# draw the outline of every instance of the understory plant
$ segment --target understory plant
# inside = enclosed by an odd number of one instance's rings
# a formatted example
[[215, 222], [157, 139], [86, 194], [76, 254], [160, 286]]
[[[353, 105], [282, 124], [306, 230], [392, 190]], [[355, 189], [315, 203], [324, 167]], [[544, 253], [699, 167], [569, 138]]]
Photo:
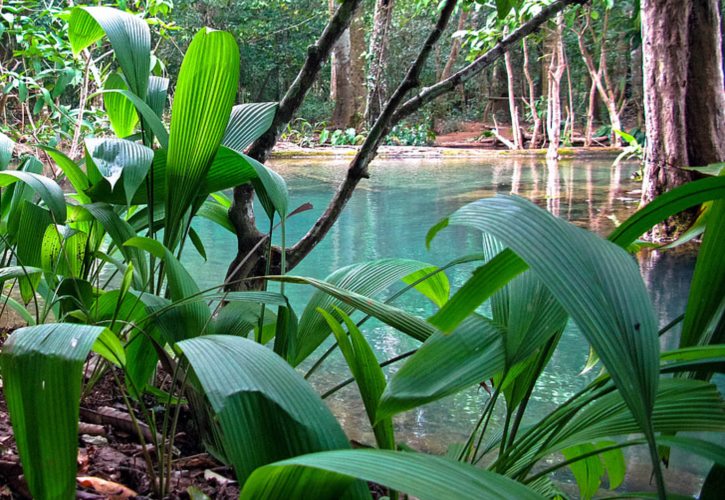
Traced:
[[[481, 251], [440, 266], [405, 258], [383, 259], [344, 267], [323, 280], [285, 275], [266, 277], [280, 283], [280, 291], [227, 292], [223, 286], [202, 290], [180, 260], [189, 247], [204, 255], [204, 242], [190, 223], [198, 215], [233, 230], [226, 213], [230, 201], [218, 191], [248, 182], [254, 186], [269, 221], [269, 238], [278, 230], [284, 247], [286, 224], [294, 214], [283, 179], [242, 152], [271, 125], [275, 104], [233, 105], [240, 71], [237, 43], [228, 33], [203, 29], [192, 40], [176, 81], [169, 132], [163, 119], [169, 81], [149, 74], [151, 52], [148, 25], [130, 14], [103, 7], [75, 7], [69, 20], [71, 45], [77, 53], [104, 39], [112, 46], [120, 71], [106, 81], [102, 97], [116, 138], [87, 140], [84, 159], [78, 163], [56, 149], [44, 148], [65, 175], [69, 191], [39, 174], [37, 159], [24, 158], [9, 171], [13, 142], [0, 135], [0, 213], [1, 257], [2, 307], [14, 307], [30, 325], [11, 333], [0, 355], [4, 390], [26, 481], [35, 498], [74, 498], [79, 406], [82, 393], [105, 370], [116, 382], [145, 445], [138, 421], [144, 420], [153, 430], [144, 458], [158, 497], [169, 493], [173, 445], [182, 405], [189, 405], [207, 450], [233, 468], [244, 498], [371, 498], [367, 481], [421, 498], [550, 498], [562, 495], [550, 474], [563, 467], [570, 467], [585, 498], [596, 495], [605, 473], [613, 490], [620, 484], [627, 466], [622, 449], [640, 445], [648, 451], [659, 497], [667, 495], [660, 458], [670, 448], [679, 448], [724, 465], [725, 448], [689, 432], [722, 434], [725, 429], [725, 404], [710, 376], [722, 371], [725, 291], [725, 177], [712, 175], [667, 193], [623, 222], [606, 240], [555, 217], [522, 197], [499, 196], [465, 205], [430, 230], [428, 243], [448, 226], [464, 226], [481, 234]], [[664, 218], [709, 201], [710, 207], [677, 350], [662, 351], [654, 310], [632, 255], [642, 244], [636, 239]], [[393, 417], [485, 382], [493, 388], [476, 426], [451, 458], [414, 452], [395, 438]], [[358, 388], [376, 440], [372, 449], [353, 449], [341, 426], [313, 388], [296, 369], [333, 335]], [[598, 357], [602, 372], [581, 391], [538, 420], [525, 417], [540, 376], [557, 349], [567, 321], [573, 321]], [[393, 360], [377, 360], [362, 329], [370, 316], [418, 342], [418, 348]], [[402, 293], [420, 293], [434, 304], [435, 313], [427, 318], [395, 306]], [[285, 294], [285, 283], [303, 283], [316, 289], [299, 317]], [[465, 263], [477, 263], [475, 271], [453, 295], [445, 271]], [[166, 410], [158, 417], [145, 406], [143, 394], [160, 398]], [[83, 375], [90, 352], [98, 361], [95, 373]], [[492, 428], [492, 414], [504, 410], [504, 428]], [[380, 365], [403, 362], [388, 379]], [[400, 281], [403, 289], [385, 296]], [[702, 494], [716, 482], [707, 479]]]

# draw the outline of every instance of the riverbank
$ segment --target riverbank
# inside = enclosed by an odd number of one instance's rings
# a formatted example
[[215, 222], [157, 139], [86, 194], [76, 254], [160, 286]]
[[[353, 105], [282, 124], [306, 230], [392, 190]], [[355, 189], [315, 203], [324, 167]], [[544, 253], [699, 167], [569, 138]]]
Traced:
[[[516, 150], [467, 147], [423, 146], [380, 146], [377, 157], [383, 159], [408, 158], [545, 158], [547, 149], [538, 149]], [[279, 159], [306, 158], [314, 157], [319, 158], [342, 159], [348, 158], [352, 159], [359, 150], [359, 146], [321, 146], [309, 148], [304, 148], [295, 144], [280, 142], [275, 147], [271, 154], [271, 158]], [[619, 147], [567, 147], [559, 149], [560, 158], [604, 158], [615, 157], [624, 150]]]

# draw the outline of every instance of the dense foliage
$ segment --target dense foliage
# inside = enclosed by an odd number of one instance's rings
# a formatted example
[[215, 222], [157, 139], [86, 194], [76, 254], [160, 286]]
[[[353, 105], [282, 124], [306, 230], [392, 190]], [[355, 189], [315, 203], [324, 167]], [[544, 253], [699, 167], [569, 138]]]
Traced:
[[[35, 498], [74, 498], [80, 396], [105, 373], [117, 384], [143, 444], [147, 439], [137, 423], [145, 420], [154, 446], [142, 448], [155, 496], [164, 497], [171, 489], [174, 442], [181, 406], [189, 405], [206, 449], [234, 469], [243, 498], [371, 498], [367, 481], [420, 498], [550, 498], [564, 495], [550, 477], [559, 468], [570, 467], [585, 499], [596, 495], [606, 474], [610, 490], [619, 487], [628, 467], [622, 449], [641, 445], [648, 451], [659, 497], [667, 496], [660, 458], [677, 447], [725, 466], [725, 449], [702, 437], [725, 432], [725, 402], [710, 377], [723, 369], [725, 270], [725, 183], [720, 164], [701, 171], [702, 178], [663, 195], [621, 224], [606, 240], [574, 226], [517, 196], [501, 196], [467, 204], [429, 230], [428, 243], [449, 226], [464, 226], [482, 238], [481, 251], [441, 266], [402, 257], [359, 263], [338, 270], [324, 280], [288, 275], [285, 261], [286, 227], [301, 208], [290, 207], [286, 184], [278, 174], [244, 153], [271, 126], [277, 102], [235, 103], [241, 87], [250, 95], [276, 100], [288, 80], [267, 98], [268, 84], [255, 89], [242, 69], [258, 56], [289, 57], [265, 43], [241, 52], [234, 31], [194, 30], [179, 62], [159, 63], [150, 30], [170, 14], [167, 2], [144, 4], [147, 18], [109, 7], [79, 6], [48, 21], [65, 18], [57, 60], [33, 51], [33, 41], [15, 38], [20, 48], [41, 63], [9, 77], [13, 93], [34, 78], [33, 91], [7, 109], [24, 117], [48, 116], [79, 83], [87, 100], [96, 100], [102, 134], [70, 133], [76, 123], [58, 124], [32, 144], [55, 165], [56, 180], [42, 175], [43, 163], [16, 144], [24, 132], [11, 125], [0, 137], [0, 274], [3, 308], [13, 308], [29, 325], [10, 334], [0, 354], [4, 391], [27, 484]], [[204, 217], [234, 233], [224, 189], [250, 184], [259, 198], [271, 229], [262, 243], [271, 253], [271, 239], [279, 231], [281, 258], [280, 291], [229, 291], [228, 282], [203, 291], [179, 260], [186, 251], [205, 253], [205, 243], [190, 224], [194, 217]], [[667, 217], [704, 203], [707, 208], [697, 227], [704, 234], [677, 349], [663, 350], [658, 342], [662, 331], [631, 253], [646, 245], [637, 238]], [[492, 381], [493, 391], [466, 443], [457, 443], [450, 457], [435, 457], [410, 450], [396, 439], [392, 417], [487, 381]], [[353, 450], [338, 421], [295, 367], [314, 356], [331, 335], [344, 356], [375, 435], [375, 449]], [[575, 322], [601, 366], [601, 373], [585, 388], [538, 421], [525, 419], [527, 406], [569, 320]], [[420, 344], [387, 380], [361, 328], [373, 316]], [[285, 12], [292, 2], [254, 3], [254, 8], [229, 22], [244, 24], [246, 30], [274, 31], [255, 9]], [[433, 303], [437, 312], [426, 318], [392, 304], [400, 293], [419, 293]], [[285, 283], [304, 284], [316, 290], [299, 316], [285, 296]], [[389, 139], [416, 144], [431, 140], [427, 124], [394, 128]], [[353, 128], [329, 131], [320, 126], [318, 142], [356, 143], [365, 136]], [[471, 262], [478, 268], [453, 294], [445, 270]], [[98, 52], [109, 59], [100, 70], [94, 96], [88, 92], [90, 63]], [[59, 86], [64, 59], [86, 54], [65, 86]], [[497, 23], [523, 2], [498, 2]], [[506, 423], [500, 432], [491, 428], [491, 415], [502, 408]], [[232, 3], [202, 2], [205, 13], [209, 17]], [[88, 381], [81, 375], [88, 355], [98, 361]], [[717, 488], [715, 479], [704, 482], [703, 496]], [[403, 290], [385, 299], [385, 292], [402, 281]], [[159, 388], [160, 372], [171, 382]], [[45, 69], [55, 77], [38, 80]]]

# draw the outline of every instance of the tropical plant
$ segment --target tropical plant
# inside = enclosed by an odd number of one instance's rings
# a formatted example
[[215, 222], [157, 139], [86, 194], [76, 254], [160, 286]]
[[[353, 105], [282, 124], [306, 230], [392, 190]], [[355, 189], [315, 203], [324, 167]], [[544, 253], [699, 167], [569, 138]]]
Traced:
[[[152, 447], [142, 447], [157, 495], [168, 493], [173, 442], [183, 400], [192, 407], [202, 438], [210, 452], [234, 468], [244, 498], [371, 497], [366, 480], [422, 498], [543, 498], [560, 494], [549, 474], [570, 466], [584, 498], [595, 495], [605, 472], [613, 489], [624, 477], [623, 447], [645, 446], [650, 455], [659, 497], [667, 495], [659, 458], [665, 448], [677, 447], [725, 465], [725, 448], [682, 432], [724, 432], [725, 403], [709, 375], [722, 371], [725, 281], [725, 176], [710, 176], [667, 193], [629, 218], [605, 240], [559, 219], [518, 196], [499, 196], [465, 205], [431, 229], [428, 242], [448, 226], [465, 226], [483, 233], [481, 253], [462, 257], [441, 267], [410, 259], [384, 259], [341, 268], [325, 280], [290, 276], [267, 277], [281, 282], [280, 292], [201, 290], [180, 260], [188, 241], [202, 254], [204, 243], [190, 224], [197, 214], [231, 229], [225, 210], [230, 201], [216, 191], [247, 182], [253, 185], [269, 218], [268, 261], [272, 231], [281, 230], [283, 274], [286, 221], [305, 207], [290, 211], [284, 180], [241, 152], [269, 127], [276, 107], [269, 103], [233, 106], [239, 71], [237, 43], [228, 33], [203, 29], [192, 40], [178, 74], [169, 133], [163, 120], [168, 80], [149, 74], [151, 56], [149, 26], [134, 15], [105, 7], [75, 7], [69, 18], [71, 46], [77, 53], [107, 36], [121, 71], [104, 83], [103, 97], [116, 138], [86, 140], [83, 166], [54, 148], [44, 148], [74, 189], [66, 195], [56, 182], [38, 174], [39, 162], [27, 156], [11, 171], [13, 141], [0, 134], [0, 225], [2, 302], [21, 311], [30, 325], [12, 333], [0, 354], [4, 389], [21, 459], [31, 493], [38, 498], [73, 498], [75, 491], [78, 413], [84, 361], [92, 350], [116, 382], [144, 444], [137, 417], [151, 425]], [[655, 313], [630, 252], [642, 247], [636, 238], [671, 214], [709, 202], [703, 238], [677, 350], [660, 351]], [[492, 379], [493, 391], [469, 437], [451, 459], [396, 449], [392, 417]], [[333, 334], [360, 392], [378, 450], [354, 450], [323, 400], [294, 368], [309, 358]], [[574, 321], [599, 358], [603, 372], [585, 388], [537, 422], [525, 415], [540, 375], [555, 351], [568, 319]], [[370, 315], [420, 343], [387, 382], [372, 351], [360, 328]], [[394, 300], [413, 289], [431, 301], [437, 311], [426, 319], [395, 306]], [[284, 283], [304, 283], [317, 289], [298, 318], [284, 294]], [[453, 296], [444, 270], [473, 261], [480, 265]], [[160, 396], [166, 407], [162, 419], [152, 417], [141, 395], [149, 391]], [[172, 382], [165, 393], [150, 385], [158, 363]], [[492, 414], [503, 407], [504, 429], [492, 431]], [[390, 286], [402, 282], [404, 288], [383, 299]], [[326, 354], [309, 369], [316, 371]], [[480, 313], [488, 301], [490, 315]], [[355, 323], [355, 312], [367, 315]], [[546, 459], [564, 456], [552, 465]]]

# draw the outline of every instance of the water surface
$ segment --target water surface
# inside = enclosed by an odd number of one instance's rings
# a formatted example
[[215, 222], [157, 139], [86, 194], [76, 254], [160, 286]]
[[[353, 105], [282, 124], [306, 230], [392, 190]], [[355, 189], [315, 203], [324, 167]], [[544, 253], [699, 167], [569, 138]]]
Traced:
[[[428, 251], [425, 246], [425, 234], [432, 225], [466, 203], [498, 193], [525, 196], [556, 215], [604, 236], [637, 208], [640, 185], [629, 177], [636, 167], [628, 163], [613, 168], [611, 160], [560, 161], [557, 165], [534, 159], [476, 160], [441, 160], [399, 159], [376, 161], [370, 168], [371, 178], [362, 181], [336, 225], [325, 238], [291, 274], [323, 278], [338, 268], [352, 263], [388, 257], [413, 258], [440, 265], [468, 253], [480, 251], [480, 234], [461, 228], [449, 228], [439, 234]], [[443, 454], [450, 444], [465, 441], [488, 396], [483, 390], [475, 388], [396, 417], [397, 438], [416, 449]], [[306, 159], [277, 161], [270, 164], [288, 181], [292, 208], [309, 201], [315, 209], [295, 216], [288, 224], [288, 241], [293, 242], [303, 235], [325, 208], [346, 171], [347, 161], [323, 161]], [[526, 415], [529, 422], [540, 419], [583, 387], [592, 375], [580, 375], [589, 349], [574, 325], [570, 325], [538, 385]], [[662, 326], [683, 312], [694, 263], [692, 250], [661, 254], [654, 252], [637, 257]], [[204, 220], [196, 226], [203, 240], [207, 243], [208, 262], [193, 259], [192, 269], [202, 285], [211, 286], [220, 283], [237, 247], [233, 236]], [[356, 389], [350, 386], [326, 400], [352, 439], [371, 444], [374, 440]], [[416, 343], [382, 324], [371, 321], [366, 324], [365, 332], [381, 361], [416, 347]], [[331, 356], [310, 380], [322, 393], [350, 375], [344, 362], [338, 354]], [[689, 460], [686, 464], [678, 463], [677, 489], [689, 493], [706, 463]], [[427, 301], [410, 294], [395, 304], [426, 317], [434, 311]], [[294, 285], [287, 290], [292, 304], [300, 315], [311, 289]], [[448, 275], [453, 287], [459, 286], [469, 277], [472, 266], [455, 268]], [[650, 488], [642, 482], [649, 472], [629, 474], [630, 488]], [[639, 459], [633, 459], [635, 467], [647, 468]]]

